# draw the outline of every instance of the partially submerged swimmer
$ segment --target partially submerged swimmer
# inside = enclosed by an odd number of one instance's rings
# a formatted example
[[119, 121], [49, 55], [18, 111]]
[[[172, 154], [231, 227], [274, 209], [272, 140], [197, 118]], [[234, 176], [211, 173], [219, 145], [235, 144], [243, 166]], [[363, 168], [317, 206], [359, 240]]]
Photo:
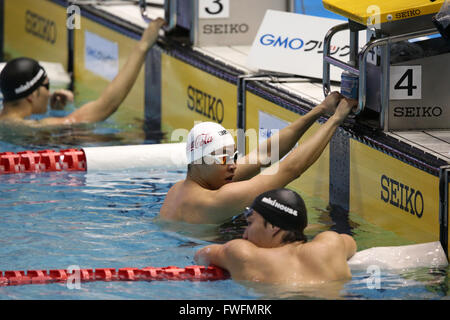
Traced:
[[85, 104], [70, 114], [64, 117], [49, 117], [39, 120], [27, 119], [34, 114], [45, 114], [49, 101], [53, 107], [64, 104], [68, 101], [73, 101], [73, 94], [69, 91], [65, 90], [57, 91], [54, 95], [49, 92], [50, 84], [45, 69], [34, 59], [23, 57], [14, 59], [8, 62], [0, 74], [0, 86], [3, 96], [3, 108], [0, 112], [0, 122], [3, 126], [7, 124], [15, 126], [19, 125], [29, 127], [64, 126], [82, 123], [93, 123], [105, 120], [116, 111], [124, 100], [135, 83], [148, 51], [155, 43], [158, 37], [158, 32], [165, 22], [162, 18], [158, 18], [150, 23], [128, 58], [125, 64], [115, 78], [105, 88], [99, 98]]
[[234, 280], [245, 280], [266, 283], [287, 284], [320, 283], [328, 281], [342, 280], [351, 278], [351, 272], [347, 261], [356, 253], [357, 244], [351, 236], [330, 231], [321, 232], [308, 243], [303, 231], [307, 225], [307, 212], [303, 199], [294, 191], [287, 189], [277, 189], [263, 193], [256, 198], [250, 208], [246, 210], [248, 225], [244, 233], [243, 238], [230, 241], [222, 245], [216, 244], [210, 245], [197, 251], [195, 258], [196, 263], [204, 265], [215, 265], [228, 270]]
[[[189, 132], [186, 151], [188, 162], [188, 169], [186, 179], [175, 184], [168, 192], [159, 215], [164, 219], [192, 223], [219, 224], [240, 213], [260, 194], [271, 189], [282, 188], [302, 175], [320, 156], [338, 127], [345, 119], [357, 102], [343, 98], [338, 92], [333, 92], [320, 104], [262, 143], [259, 147], [240, 159], [236, 159], [235, 143], [232, 135], [221, 125], [211, 122], [205, 122], [198, 124]], [[296, 148], [292, 149], [307, 130], [323, 115], [333, 114], [318, 130]], [[261, 169], [277, 154], [281, 158], [291, 151], [282, 161], [276, 162], [277, 170], [267, 171], [261, 173]]]

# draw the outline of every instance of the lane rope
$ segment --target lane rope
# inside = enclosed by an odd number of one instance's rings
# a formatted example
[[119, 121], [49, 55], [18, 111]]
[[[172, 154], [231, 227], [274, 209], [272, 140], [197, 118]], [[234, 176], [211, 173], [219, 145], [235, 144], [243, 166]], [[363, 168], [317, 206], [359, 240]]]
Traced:
[[63, 171], [86, 171], [93, 172], [143, 170], [155, 169], [174, 170], [183, 170], [187, 167], [186, 151], [186, 143], [167, 143], [163, 144], [139, 145], [100, 147], [91, 147], [79, 149], [65, 149], [57, 151], [53, 150], [9, 152], [0, 152], [0, 174], [29, 173]]
[[0, 153], [0, 174], [29, 173], [63, 171], [86, 171], [86, 157], [84, 151], [80, 149], [65, 149], [60, 151], [48, 150], [36, 151], [6, 152]]
[[230, 278], [229, 273], [225, 270], [215, 266], [210, 266], [206, 267], [202, 266], [193, 265], [180, 268], [175, 266], [161, 267], [129, 268], [121, 268], [117, 270], [113, 268], [83, 269], [70, 271], [63, 269], [42, 270], [14, 271], [0, 271], [0, 286], [12, 286], [34, 284], [39, 284], [60, 283], [74, 280], [75, 278], [82, 282], [107, 281], [162, 281], [166, 280], [175, 281], [210, 281], [225, 280]]

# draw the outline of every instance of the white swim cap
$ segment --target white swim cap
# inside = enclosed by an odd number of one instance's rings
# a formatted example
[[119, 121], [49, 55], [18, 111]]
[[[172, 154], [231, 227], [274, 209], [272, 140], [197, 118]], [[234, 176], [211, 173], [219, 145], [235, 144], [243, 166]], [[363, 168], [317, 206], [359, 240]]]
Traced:
[[194, 126], [189, 133], [186, 146], [187, 163], [190, 164], [212, 153], [216, 150], [231, 145], [235, 145], [234, 139], [230, 133], [221, 125], [213, 122], [203, 122]]

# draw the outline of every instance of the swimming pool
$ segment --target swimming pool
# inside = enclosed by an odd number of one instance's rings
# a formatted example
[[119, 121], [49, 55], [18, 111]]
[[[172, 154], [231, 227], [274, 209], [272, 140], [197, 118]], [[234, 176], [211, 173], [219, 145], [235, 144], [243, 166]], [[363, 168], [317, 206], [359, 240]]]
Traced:
[[[157, 218], [166, 193], [173, 184], [186, 176], [184, 171], [167, 171], [149, 170], [142, 172], [73, 173], [66, 172], [8, 175], [0, 176], [0, 270], [64, 269], [74, 264], [82, 268], [162, 267], [172, 265], [182, 267], [194, 264], [193, 256], [198, 249], [213, 242], [222, 242], [238, 236], [243, 227], [230, 223], [220, 228], [216, 226], [195, 226], [179, 223], [166, 223]], [[379, 286], [372, 286], [371, 273], [364, 271], [354, 271], [350, 281], [300, 288], [291, 288], [251, 283], [238, 283], [231, 280], [204, 282], [176, 281], [131, 282], [100, 282], [82, 283], [80, 289], [70, 289], [63, 283], [0, 287], [0, 299], [252, 299], [312, 299], [316, 298], [341, 299], [449, 299], [449, 268], [435, 269], [419, 268], [396, 272], [382, 271]], [[126, 145], [159, 142], [160, 132], [148, 137], [141, 129], [141, 124], [124, 128], [108, 120], [102, 123], [61, 130], [30, 130], [19, 134], [9, 131], [0, 132], [0, 152], [112, 145]], [[303, 196], [308, 207], [310, 223], [321, 225], [306, 232], [310, 240], [318, 232], [327, 230], [352, 231], [360, 250], [374, 246], [410, 245], [408, 240], [374, 226], [353, 213], [345, 215], [327, 210], [323, 200]], [[307, 13], [320, 15], [321, 9], [313, 6], [314, 1], [296, 1], [304, 6]]]
[[[162, 267], [171, 265], [182, 267], [195, 264], [193, 258], [197, 249], [213, 242], [222, 242], [234, 237], [239, 237], [242, 226], [229, 224], [221, 228], [212, 225], [194, 226], [182, 223], [169, 223], [158, 220], [158, 213], [168, 189], [177, 181], [184, 178], [185, 171], [167, 171], [149, 170], [144, 172], [72, 173], [68, 172], [4, 175], [0, 177], [0, 270], [65, 269], [74, 264], [82, 268]], [[239, 283], [229, 280], [199, 282], [183, 281], [101, 282], [81, 283], [81, 289], [70, 289], [63, 283], [0, 287], [0, 299], [216, 299], [309, 299], [313, 298], [372, 299], [440, 299], [449, 296], [449, 268], [435, 269], [422, 268], [397, 272], [382, 271], [380, 288], [372, 288], [369, 282], [371, 274], [364, 271], [355, 271], [350, 281], [297, 289], [251, 283]], [[344, 218], [332, 217], [321, 200], [305, 197], [309, 212], [310, 223], [317, 225], [307, 232], [309, 239], [321, 231], [332, 229], [351, 229], [361, 250], [376, 245], [400, 245], [409, 243], [394, 234], [381, 230], [352, 214]], [[10, 146], [0, 143], [0, 150]]]

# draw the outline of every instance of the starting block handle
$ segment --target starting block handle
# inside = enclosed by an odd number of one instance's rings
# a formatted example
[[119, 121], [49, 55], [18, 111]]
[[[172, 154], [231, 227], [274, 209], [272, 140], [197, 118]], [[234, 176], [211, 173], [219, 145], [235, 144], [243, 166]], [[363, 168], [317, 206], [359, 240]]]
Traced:
[[359, 70], [354, 66], [330, 56], [331, 41], [335, 34], [342, 31], [348, 30], [350, 27], [349, 23], [345, 23], [343, 24], [337, 25], [330, 29], [327, 33], [324, 39], [323, 60], [323, 81], [322, 79], [324, 93], [325, 97], [329, 95], [331, 90], [330, 83], [330, 65], [333, 65], [354, 74], [359, 75]]
[[[163, 26], [163, 29], [167, 32], [172, 30], [176, 27], [177, 23], [177, 4], [178, 6], [177, 0], [165, 0], [164, 2], [165, 20], [168, 24], [167, 26]], [[147, 10], [147, 5], [146, 0], [139, 0], [139, 5], [142, 18], [148, 23], [153, 19], [149, 18]]]

